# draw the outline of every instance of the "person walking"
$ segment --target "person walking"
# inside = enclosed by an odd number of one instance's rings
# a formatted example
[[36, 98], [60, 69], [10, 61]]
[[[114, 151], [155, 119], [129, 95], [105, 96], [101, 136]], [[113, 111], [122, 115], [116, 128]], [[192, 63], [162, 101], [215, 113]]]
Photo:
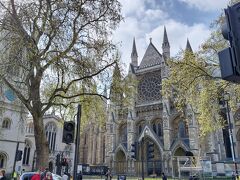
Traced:
[[45, 178], [44, 176], [43, 180], [53, 180], [51, 172], [47, 172]]
[[107, 180], [111, 180], [112, 178], [111, 172], [109, 168], [106, 174], [105, 173], [106, 179]]
[[163, 173], [162, 174], [162, 180], [167, 180], [167, 176]]
[[2, 169], [0, 171], [0, 180], [7, 180], [6, 176], [5, 175], [5, 171], [6, 170]]
[[65, 172], [62, 177], [62, 180], [68, 180], [69, 178], [66, 172]]
[[40, 170], [38, 170], [37, 173], [32, 176], [31, 180], [41, 180]]
[[13, 174], [13, 179], [16, 180], [17, 180], [18, 175], [16, 171], [14, 171]]

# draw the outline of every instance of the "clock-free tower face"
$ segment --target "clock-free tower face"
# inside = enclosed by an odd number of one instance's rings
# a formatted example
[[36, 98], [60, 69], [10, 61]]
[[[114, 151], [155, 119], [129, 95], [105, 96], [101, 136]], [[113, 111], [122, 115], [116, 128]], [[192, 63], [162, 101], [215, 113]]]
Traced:
[[156, 101], [161, 99], [161, 76], [156, 74], [145, 74], [140, 81], [138, 87], [138, 98], [139, 102], [147, 102]]

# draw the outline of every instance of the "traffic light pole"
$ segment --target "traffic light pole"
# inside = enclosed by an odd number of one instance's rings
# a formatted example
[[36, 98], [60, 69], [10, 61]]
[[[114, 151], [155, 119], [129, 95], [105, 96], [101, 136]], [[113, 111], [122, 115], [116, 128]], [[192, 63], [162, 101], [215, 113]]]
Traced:
[[19, 142], [17, 142], [16, 150], [14, 160], [13, 169], [12, 176], [15, 171], [16, 163], [16, 159], [19, 146]]
[[141, 153], [142, 159], [141, 157], [142, 165], [142, 180], [144, 180], [144, 138], [142, 138], [141, 145]]
[[235, 170], [235, 175], [238, 175], [238, 169], [236, 160], [235, 151], [233, 140], [232, 124], [230, 119], [230, 115], [229, 108], [228, 100], [224, 100], [226, 101], [226, 105], [227, 115], [228, 128], [230, 143], [232, 158], [234, 164]]
[[77, 127], [76, 133], [75, 144], [75, 151], [74, 162], [74, 166], [73, 179], [76, 180], [77, 178], [77, 168], [79, 161], [79, 157], [80, 153], [79, 155], [80, 138], [80, 131], [81, 115], [81, 106], [79, 103], [78, 107], [77, 118], [77, 125], [76, 123]]

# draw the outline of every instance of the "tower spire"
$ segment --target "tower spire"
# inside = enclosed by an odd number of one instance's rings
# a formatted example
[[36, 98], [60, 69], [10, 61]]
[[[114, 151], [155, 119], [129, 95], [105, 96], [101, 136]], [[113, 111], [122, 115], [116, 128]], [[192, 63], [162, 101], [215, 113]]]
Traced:
[[188, 38], [187, 37], [187, 42], [185, 51], [193, 52], [193, 51]]
[[163, 44], [168, 44], [169, 46], [168, 35], [167, 37], [166, 27], [164, 25], [164, 31]]
[[165, 60], [169, 58], [170, 58], [170, 44], [169, 43], [167, 33], [166, 28], [164, 25], [164, 30], [163, 41], [162, 46], [163, 56]]
[[138, 66], [138, 56], [136, 47], [135, 38], [134, 36], [132, 49], [131, 58], [131, 62], [134, 66]]

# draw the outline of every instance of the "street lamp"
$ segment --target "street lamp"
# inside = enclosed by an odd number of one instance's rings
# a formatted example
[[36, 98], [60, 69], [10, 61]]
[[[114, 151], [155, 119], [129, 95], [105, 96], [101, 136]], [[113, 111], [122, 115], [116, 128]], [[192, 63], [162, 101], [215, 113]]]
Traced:
[[232, 158], [235, 168], [235, 173], [237, 176], [238, 172], [237, 165], [235, 157], [235, 150], [233, 140], [232, 126], [230, 116], [230, 112], [229, 103], [228, 103], [230, 99], [230, 95], [229, 93], [225, 93], [224, 96], [224, 102], [226, 102], [226, 112], [228, 125], [228, 129], [230, 142], [231, 150]]

